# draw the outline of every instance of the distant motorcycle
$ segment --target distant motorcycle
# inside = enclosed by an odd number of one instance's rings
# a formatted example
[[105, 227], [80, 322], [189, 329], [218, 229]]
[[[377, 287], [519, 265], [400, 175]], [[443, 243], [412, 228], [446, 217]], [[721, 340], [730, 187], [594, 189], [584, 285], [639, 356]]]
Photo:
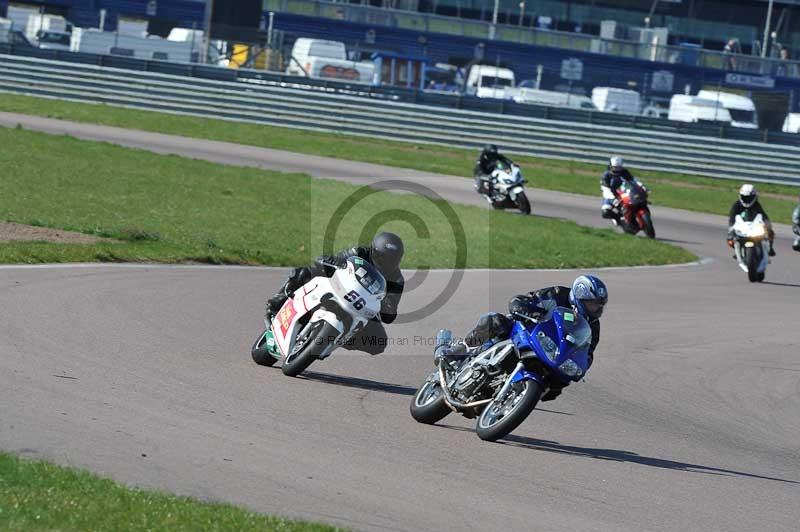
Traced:
[[[450, 362], [445, 359], [437, 359], [438, 369], [431, 373], [415, 393], [410, 406], [410, 413], [417, 422], [433, 425], [454, 410], [469, 418], [477, 418], [476, 431], [481, 440], [494, 441], [507, 435], [522, 423], [533, 410], [552, 379], [579, 381], [587, 372], [589, 365], [588, 356], [592, 335], [590, 324], [571, 309], [557, 306], [539, 321], [517, 314], [509, 339], [495, 344], [482, 352], [479, 348], [469, 349], [467, 357], [459, 361]], [[449, 344], [453, 334], [443, 329], [437, 339], [437, 344]]]
[[386, 294], [386, 280], [374, 266], [358, 257], [350, 257], [344, 266], [325, 264], [337, 268], [332, 277], [319, 276], [312, 279], [297, 290], [270, 322], [265, 321], [266, 330], [258, 336], [251, 349], [251, 357], [258, 365], [271, 366], [282, 359], [282, 372], [289, 376], [296, 376], [306, 369], [313, 361], [326, 358], [334, 349], [350, 339], [380, 312], [382, 301]]
[[619, 213], [619, 218], [615, 221], [627, 234], [636, 234], [643, 230], [648, 238], [655, 238], [656, 235], [649, 206], [648, 191], [638, 180], [624, 180], [618, 191], [617, 196], [609, 199], [614, 199], [616, 207]]
[[737, 215], [732, 229], [733, 243], [735, 254], [738, 264], [743, 271], [747, 273], [750, 282], [760, 282], [764, 280], [767, 267], [769, 263], [769, 244], [767, 236], [767, 227], [760, 213], [751, 221], [745, 221], [741, 215]]
[[528, 216], [531, 212], [531, 204], [524, 191], [523, 186], [526, 182], [518, 165], [512, 163], [510, 167], [502, 162], [498, 162], [488, 179], [481, 179], [480, 186], [476, 184], [479, 194], [485, 197], [494, 209], [518, 209], [523, 214]]

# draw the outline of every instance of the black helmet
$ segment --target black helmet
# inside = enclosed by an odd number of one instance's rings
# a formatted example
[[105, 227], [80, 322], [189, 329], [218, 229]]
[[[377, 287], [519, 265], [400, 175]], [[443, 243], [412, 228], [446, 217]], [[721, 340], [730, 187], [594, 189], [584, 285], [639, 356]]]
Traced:
[[388, 232], [381, 232], [374, 237], [371, 246], [371, 254], [372, 262], [381, 270], [385, 272], [398, 269], [404, 253], [404, 248], [402, 240], [398, 235]]
[[492, 144], [487, 144], [484, 148], [482, 154], [483, 157], [486, 158], [490, 157], [496, 158], [498, 154], [498, 149], [496, 145]]

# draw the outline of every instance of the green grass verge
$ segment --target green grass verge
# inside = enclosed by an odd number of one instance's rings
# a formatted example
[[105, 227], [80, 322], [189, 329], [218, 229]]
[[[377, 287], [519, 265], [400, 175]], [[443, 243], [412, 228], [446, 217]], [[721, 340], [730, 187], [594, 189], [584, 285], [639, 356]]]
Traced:
[[[197, 262], [288, 265], [306, 264], [323, 249], [323, 236], [336, 218], [341, 222], [332, 244], [335, 249], [366, 241], [380, 228], [396, 231], [407, 241], [404, 267], [535, 268], [588, 267], [675, 263], [693, 260], [694, 256], [682, 249], [660, 242], [625, 236], [608, 229], [591, 229], [560, 220], [523, 216], [476, 207], [437, 202], [410, 194], [375, 193], [338, 219], [333, 214], [355, 191], [368, 190], [336, 181], [229, 166], [25, 130], [0, 128], [0, 191], [0, 220], [76, 231], [120, 240], [87, 245], [17, 242], [0, 244], [0, 262], [15, 263], [98, 261], [120, 261]], [[465, 262], [455, 262], [458, 248], [451, 220], [441, 213], [452, 206], [456, 226], [463, 226], [466, 251]]]
[[202, 502], [185, 497], [178, 497], [154, 491], [127, 488], [111, 480], [100, 478], [82, 470], [64, 468], [44, 462], [23, 460], [6, 453], [0, 453], [0, 529], [14, 531], [74, 530], [109, 531], [137, 531], [141, 530], [170, 532], [183, 531], [253, 531], [318, 532], [342, 530], [330, 526], [261, 515], [226, 504]]
[[[300, 131], [292, 129], [128, 109], [114, 106], [86, 104], [0, 93], [0, 111], [16, 112], [70, 120], [252, 145], [303, 153], [453, 175], [471, 176], [475, 153], [463, 150], [328, 133]], [[726, 215], [737, 195], [740, 182], [660, 172], [639, 171], [632, 169], [652, 190], [654, 204], [702, 212]], [[597, 165], [532, 157], [515, 158], [523, 167], [532, 187], [599, 196], [599, 178], [606, 161], [599, 160]], [[764, 205], [775, 222], [791, 223], [791, 215], [800, 187], [764, 184], [760, 186]]]

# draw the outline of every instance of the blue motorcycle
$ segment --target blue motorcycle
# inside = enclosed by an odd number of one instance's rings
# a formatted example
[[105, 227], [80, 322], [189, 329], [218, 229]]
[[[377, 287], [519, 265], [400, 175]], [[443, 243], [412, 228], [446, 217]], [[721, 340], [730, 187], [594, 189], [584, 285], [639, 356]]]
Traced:
[[[588, 356], [592, 335], [589, 323], [570, 308], [556, 307], [538, 321], [523, 315], [511, 315], [515, 319], [509, 338], [488, 347], [466, 348], [467, 356], [459, 360], [451, 361], [446, 358], [436, 357], [438, 369], [430, 375], [415, 393], [410, 409], [412, 417], [420, 423], [431, 424], [438, 422], [452, 411], [459, 412], [467, 418], [477, 418], [476, 432], [482, 440], [494, 441], [507, 435], [523, 422], [533, 410], [542, 395], [553, 381], [580, 381], [589, 368]], [[439, 338], [449, 346], [452, 336], [448, 330], [442, 330]]]

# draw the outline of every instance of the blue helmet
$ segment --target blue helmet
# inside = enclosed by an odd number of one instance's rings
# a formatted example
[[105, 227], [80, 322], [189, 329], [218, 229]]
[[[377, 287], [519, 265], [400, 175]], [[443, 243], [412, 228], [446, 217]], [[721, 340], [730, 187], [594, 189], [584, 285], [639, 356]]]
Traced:
[[591, 275], [581, 275], [574, 280], [569, 296], [569, 301], [578, 313], [587, 319], [597, 319], [602, 315], [604, 307], [608, 300], [608, 294], [606, 286], [599, 278]]

